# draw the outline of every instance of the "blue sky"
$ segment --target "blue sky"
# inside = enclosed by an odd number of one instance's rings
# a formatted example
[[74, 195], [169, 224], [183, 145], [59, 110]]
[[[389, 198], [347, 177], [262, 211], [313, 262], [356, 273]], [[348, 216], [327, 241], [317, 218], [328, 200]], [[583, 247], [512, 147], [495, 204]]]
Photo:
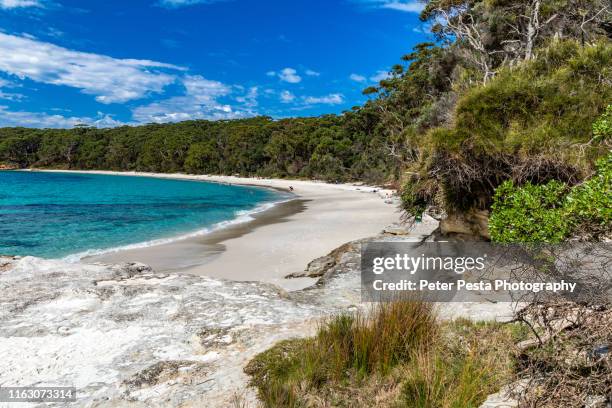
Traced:
[[171, 122], [194, 119], [222, 119], [269, 115], [275, 118], [339, 113], [363, 102], [361, 90], [383, 78], [387, 70], [416, 44], [429, 39], [418, 19], [419, 2], [404, 0], [133, 0], [128, 1], [42, 0], [0, 0], [0, 126], [69, 127], [82, 123], [103, 127], [154, 122]]

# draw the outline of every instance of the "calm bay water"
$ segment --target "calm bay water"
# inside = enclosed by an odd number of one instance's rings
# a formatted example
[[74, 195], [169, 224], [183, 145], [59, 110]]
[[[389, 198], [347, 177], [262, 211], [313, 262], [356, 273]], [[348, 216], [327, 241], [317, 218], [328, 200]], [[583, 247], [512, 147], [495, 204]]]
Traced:
[[24, 172], [0, 171], [0, 254], [21, 255], [30, 255], [48, 258], [56, 258], [86, 252], [93, 252], [156, 240], [173, 238], [190, 233], [203, 233], [212, 228], [219, 227], [219, 223], [227, 223], [258, 209], [267, 203], [284, 199], [286, 195], [265, 189], [200, 182], [137, 177], [66, 173]]

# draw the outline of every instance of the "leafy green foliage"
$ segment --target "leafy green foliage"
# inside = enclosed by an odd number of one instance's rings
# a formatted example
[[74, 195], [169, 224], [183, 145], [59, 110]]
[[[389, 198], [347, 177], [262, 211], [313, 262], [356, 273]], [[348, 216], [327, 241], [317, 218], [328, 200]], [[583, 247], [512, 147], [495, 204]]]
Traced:
[[190, 145], [185, 162], [185, 170], [190, 173], [203, 174], [219, 174], [219, 155], [213, 143], [209, 142], [207, 143], [201, 142]]
[[593, 121], [601, 114], [601, 110], [612, 97], [612, 89], [601, 83], [602, 76], [612, 76], [612, 48], [608, 42], [585, 48], [574, 42], [559, 42], [542, 51], [537, 59], [513, 69], [505, 69], [486, 86], [473, 88], [462, 97], [457, 106], [455, 131], [463, 140], [462, 146], [470, 145], [487, 153], [498, 152], [507, 153], [536, 154], [540, 152], [548, 154], [570, 153], [572, 143], [588, 142], [591, 138]]
[[572, 189], [566, 200], [565, 209], [565, 214], [571, 221], [574, 233], [591, 237], [597, 237], [602, 235], [609, 234], [612, 230], [612, 153], [606, 157], [599, 160], [596, 165], [597, 171], [595, 175], [580, 185]]
[[531, 242], [545, 242], [556, 243], [561, 242], [569, 233], [569, 221], [565, 216], [563, 205], [567, 192], [567, 185], [556, 181], [552, 181], [545, 185], [533, 185], [529, 183], [522, 187], [516, 187], [512, 181], [506, 181], [496, 189], [489, 226], [489, 230], [494, 241], [505, 243]]
[[492, 240], [503, 243], [536, 242], [559, 243], [572, 234], [595, 239], [612, 231], [612, 153], [597, 162], [597, 171], [595, 175], [583, 183], [570, 189], [564, 184], [557, 181], [552, 181], [544, 185], [533, 185], [529, 183], [521, 187], [517, 187], [510, 181], [506, 181], [496, 189], [489, 226]]

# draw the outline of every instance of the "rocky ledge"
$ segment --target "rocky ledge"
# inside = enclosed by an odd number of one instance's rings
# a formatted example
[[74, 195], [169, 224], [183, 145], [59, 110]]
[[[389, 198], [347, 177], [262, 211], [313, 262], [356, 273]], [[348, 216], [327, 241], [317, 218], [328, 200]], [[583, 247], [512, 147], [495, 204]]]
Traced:
[[245, 376], [241, 369], [254, 354], [264, 350], [280, 339], [310, 333], [311, 322], [324, 312], [323, 308], [292, 300], [275, 287], [261, 283], [231, 282], [186, 275], [157, 274], [144, 264], [129, 264], [114, 266], [71, 264], [34, 258], [5, 258], [0, 258], [0, 384], [7, 386], [47, 385], [76, 386], [79, 391], [77, 406], [110, 407], [126, 405], [148, 407], [228, 406], [234, 394], [244, 392]]

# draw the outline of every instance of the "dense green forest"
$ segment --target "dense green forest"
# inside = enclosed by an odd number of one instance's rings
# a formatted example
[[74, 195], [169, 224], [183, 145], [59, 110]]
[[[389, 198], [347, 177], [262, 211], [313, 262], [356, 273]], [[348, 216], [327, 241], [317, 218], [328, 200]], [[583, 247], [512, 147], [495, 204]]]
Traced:
[[575, 186], [594, 173], [596, 160], [610, 151], [612, 137], [609, 130], [597, 135], [593, 126], [612, 101], [612, 35], [611, 8], [607, 0], [437, 0], [427, 1], [420, 18], [430, 25], [434, 42], [420, 44], [391, 69], [389, 78], [363, 91], [369, 101], [341, 115], [275, 120], [269, 117], [221, 121], [195, 121], [102, 129], [83, 127], [65, 130], [16, 128], [0, 128], [0, 163], [20, 167], [127, 170], [317, 178], [334, 181], [358, 180], [402, 186], [404, 208], [412, 213], [433, 205], [448, 211], [491, 208], [496, 187], [509, 180], [515, 184], [545, 184], [552, 180]]
[[172, 124], [152, 124], [143, 126], [102, 129], [81, 127], [69, 130], [12, 128], [0, 130], [0, 154], [3, 161], [23, 167], [51, 167], [77, 169], [101, 169], [224, 174], [259, 175], [283, 177], [309, 177], [339, 180], [356, 179], [383, 180], [387, 178], [389, 164], [393, 161], [383, 154], [377, 154], [376, 142], [365, 133], [352, 133], [346, 116], [329, 115], [316, 118], [298, 118], [275, 121], [268, 117], [221, 121], [191, 121]]

